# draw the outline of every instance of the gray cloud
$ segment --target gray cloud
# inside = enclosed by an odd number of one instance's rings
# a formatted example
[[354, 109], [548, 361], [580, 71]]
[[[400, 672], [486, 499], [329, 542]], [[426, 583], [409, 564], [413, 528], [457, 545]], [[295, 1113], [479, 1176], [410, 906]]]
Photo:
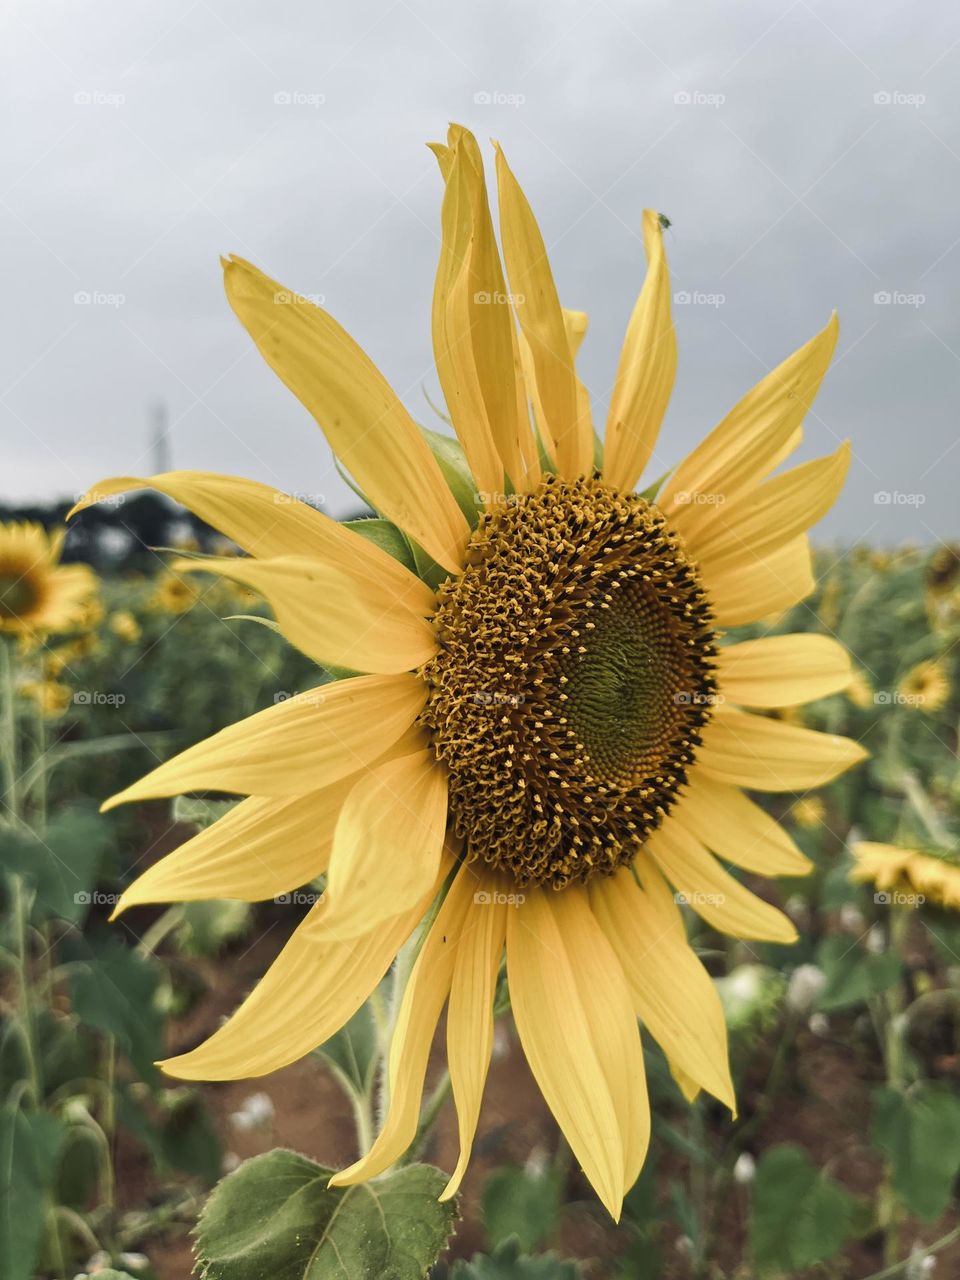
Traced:
[[941, 2], [918, 11], [891, 2], [863, 10], [797, 1], [788, 5], [630, 4], [623, 0], [462, 7], [420, 2], [258, 5], [249, 0], [127, 6], [112, 0], [85, 7], [16, 5], [7, 15], [2, 229], [5, 267], [0, 491], [7, 499], [79, 492], [101, 475], [149, 470], [147, 404], [159, 397], [169, 404], [173, 464], [248, 475], [324, 498], [333, 514], [351, 506], [319, 430], [257, 356], [223, 300], [217, 256], [238, 251], [299, 292], [321, 295], [419, 416], [428, 415], [421, 388], [435, 396], [428, 316], [438, 245], [440, 178], [424, 145], [455, 118], [503, 144], [540, 217], [563, 300], [592, 314], [582, 367], [601, 419], [622, 334], [644, 271], [638, 221], [645, 205], [664, 209], [675, 223], [668, 242], [676, 290], [703, 299], [676, 306], [682, 363], [656, 463], [674, 464], [749, 386], [819, 328], [836, 306], [843, 327], [836, 361], [808, 423], [802, 456], [815, 456], [851, 436], [856, 457], [846, 496], [821, 527], [822, 536], [892, 541], [954, 537], [960, 326], [956, 305], [960, 244], [959, 14]]

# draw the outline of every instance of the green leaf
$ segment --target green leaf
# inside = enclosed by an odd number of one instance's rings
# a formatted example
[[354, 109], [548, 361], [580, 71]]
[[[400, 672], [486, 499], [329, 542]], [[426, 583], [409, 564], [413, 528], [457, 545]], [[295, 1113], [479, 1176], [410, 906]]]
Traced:
[[481, 1197], [482, 1215], [491, 1246], [496, 1247], [515, 1236], [520, 1249], [528, 1251], [542, 1243], [555, 1228], [560, 1214], [561, 1192], [559, 1179], [549, 1171], [537, 1175], [520, 1168], [505, 1167], [498, 1170], [487, 1181]]
[[909, 1211], [922, 1220], [933, 1221], [943, 1213], [950, 1201], [953, 1183], [960, 1171], [960, 1100], [945, 1086], [924, 1081], [905, 1094], [886, 1088], [874, 1090], [872, 1140], [884, 1153], [891, 1167], [893, 1188]]
[[895, 951], [890, 950], [877, 954], [867, 953], [852, 939], [840, 936], [832, 936], [823, 940], [817, 951], [817, 963], [827, 976], [827, 982], [817, 1003], [818, 1010], [827, 1011], [866, 1001], [870, 997], [890, 988], [899, 980], [902, 972], [902, 964]]
[[71, 996], [74, 1013], [81, 1022], [117, 1039], [143, 1078], [152, 1081], [158, 1077], [153, 1062], [163, 1054], [163, 1019], [155, 999], [160, 979], [158, 971], [152, 963], [121, 943], [111, 941], [87, 958], [78, 961], [71, 979]]
[[182, 953], [189, 956], [216, 957], [229, 944], [243, 937], [250, 929], [253, 917], [253, 909], [251, 903], [230, 899], [226, 900], [197, 900], [183, 904], [181, 919], [175, 931], [176, 944]]
[[332, 1172], [291, 1151], [276, 1150], [249, 1160], [217, 1186], [206, 1203], [197, 1227], [198, 1274], [202, 1280], [362, 1280], [420, 1280], [445, 1247], [456, 1214], [452, 1202], [441, 1204], [437, 1198], [446, 1183], [446, 1175], [427, 1165], [410, 1165], [370, 1183], [344, 1188], [327, 1188]]
[[27, 831], [4, 831], [0, 839], [4, 866], [22, 876], [35, 891], [35, 910], [78, 924], [86, 915], [93, 900], [99, 866], [112, 841], [109, 822], [92, 810], [78, 806], [64, 809], [52, 820], [43, 836]]
[[368, 1088], [379, 1060], [377, 1028], [371, 1004], [366, 1001], [340, 1030], [316, 1050], [317, 1054], [342, 1077], [355, 1093], [364, 1094]]
[[209, 827], [238, 804], [237, 800], [215, 800], [181, 795], [174, 798], [172, 809], [172, 815], [175, 822], [194, 825], [201, 829]]
[[389, 521], [381, 518], [362, 518], [342, 522], [343, 526], [362, 536], [401, 563], [412, 572], [416, 572], [412, 552], [406, 538], [400, 529]]
[[160, 1129], [159, 1152], [164, 1162], [169, 1166], [194, 1176], [210, 1186], [216, 1182], [223, 1169], [223, 1151], [214, 1121], [202, 1097], [196, 1092], [175, 1090], [164, 1095], [163, 1104], [167, 1113]]
[[755, 1181], [750, 1232], [753, 1255], [760, 1273], [783, 1272], [789, 1275], [835, 1256], [852, 1233], [856, 1202], [840, 1184], [816, 1169], [802, 1149], [788, 1142], [768, 1150], [758, 1164]]
[[0, 1113], [0, 1251], [0, 1274], [6, 1280], [32, 1280], [43, 1239], [51, 1189], [57, 1175], [65, 1134], [65, 1127], [59, 1119], [45, 1112], [26, 1113], [5, 1107]]
[[499, 1247], [492, 1256], [475, 1254], [470, 1262], [460, 1260], [454, 1263], [450, 1275], [450, 1280], [581, 1280], [582, 1273], [578, 1264], [572, 1261], [561, 1260], [557, 1255], [550, 1253], [533, 1257], [521, 1254], [519, 1244], [516, 1239], [511, 1239]]
[[422, 426], [420, 430], [438, 463], [444, 479], [472, 528], [477, 524], [480, 499], [476, 489], [476, 483], [467, 463], [463, 449], [457, 439]]

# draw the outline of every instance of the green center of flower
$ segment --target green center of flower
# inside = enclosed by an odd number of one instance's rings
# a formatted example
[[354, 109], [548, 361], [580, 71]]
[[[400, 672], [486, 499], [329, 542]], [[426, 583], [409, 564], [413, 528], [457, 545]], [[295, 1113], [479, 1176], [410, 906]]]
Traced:
[[0, 571], [0, 618], [18, 618], [26, 616], [37, 603], [38, 594], [32, 581], [25, 575]]
[[510, 872], [520, 884], [535, 882], [560, 888], [631, 861], [646, 836], [660, 824], [686, 778], [714, 698], [712, 617], [696, 573], [660, 512], [637, 495], [621, 495], [595, 479], [566, 482], [550, 476], [531, 494], [517, 496], [482, 516], [468, 548], [465, 572], [441, 588], [437, 620], [439, 652], [422, 671], [430, 693], [421, 719], [448, 774], [454, 829], [465, 839], [466, 856]]

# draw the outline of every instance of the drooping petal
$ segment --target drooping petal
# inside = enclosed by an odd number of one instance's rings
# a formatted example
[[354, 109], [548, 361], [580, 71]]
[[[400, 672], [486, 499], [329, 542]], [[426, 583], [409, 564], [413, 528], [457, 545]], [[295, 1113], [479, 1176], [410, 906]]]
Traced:
[[640, 1019], [661, 1046], [675, 1070], [688, 1077], [735, 1111], [735, 1096], [729, 1068], [725, 1019], [719, 996], [711, 978], [684, 937], [679, 937], [627, 869], [611, 877], [598, 877], [591, 886], [591, 905], [622, 966]]
[[331, 316], [305, 298], [279, 285], [243, 259], [232, 257], [224, 262], [226, 297], [269, 365], [318, 421], [332, 447], [375, 508], [416, 540], [440, 565], [458, 572], [469, 531], [464, 517], [420, 431], [375, 365]]
[[278, 797], [299, 795], [339, 781], [376, 759], [411, 726], [426, 700], [426, 687], [415, 675], [371, 675], [342, 680], [299, 694], [228, 727], [174, 757], [105, 803], [104, 810], [129, 802], [177, 795], [200, 789], [242, 794]]
[[835, 313], [823, 330], [762, 379], [680, 465], [666, 483], [657, 501], [683, 531], [708, 522], [719, 502], [690, 502], [690, 494], [707, 495], [716, 500], [727, 501], [760, 483], [801, 440], [801, 424], [816, 395], [831, 360], [837, 339], [838, 325]]
[[670, 284], [659, 215], [646, 209], [643, 215], [643, 233], [648, 265], [646, 278], [628, 326], [610, 404], [604, 448], [604, 481], [614, 487], [629, 491], [634, 488], [654, 449], [673, 386], [677, 362], [676, 336], [671, 316]]
[[833, 504], [845, 481], [850, 459], [850, 446], [846, 441], [835, 453], [798, 466], [769, 480], [735, 500], [716, 506], [710, 523], [687, 533], [687, 547], [709, 581], [724, 569], [750, 567], [758, 558], [769, 556], [817, 523]]
[[846, 648], [830, 637], [816, 634], [795, 634], [760, 638], [721, 648], [714, 666], [722, 696], [729, 701], [749, 707], [784, 707], [805, 703], [839, 691], [848, 685], [852, 675], [849, 655]]
[[707, 579], [707, 588], [717, 626], [726, 627], [738, 626], [780, 613], [798, 603], [813, 592], [815, 585], [809, 540], [805, 534], [794, 539], [768, 556], [754, 556], [745, 548], [742, 562], [711, 572]]
[[[466, 1170], [477, 1126], [484, 1087], [491, 1058], [494, 1032], [493, 1006], [506, 929], [507, 889], [499, 877], [481, 871], [465, 881], [463, 888], [473, 890], [473, 903], [458, 943], [447, 1012], [447, 1056], [458, 1120], [460, 1153], [457, 1165], [440, 1198], [445, 1201], [456, 1193]], [[460, 876], [469, 876], [476, 870], [471, 866], [463, 869]]]
[[190, 1080], [231, 1080], [267, 1074], [299, 1059], [334, 1035], [368, 998], [383, 977], [400, 947], [415, 929], [450, 868], [446, 861], [433, 887], [413, 909], [379, 925], [365, 936], [344, 941], [319, 940], [310, 927], [322, 904], [313, 907], [261, 981], [227, 1023], [196, 1049], [158, 1064], [167, 1074]]
[[221, 818], [145, 871], [122, 895], [111, 919], [135, 904], [228, 898], [254, 902], [288, 893], [326, 871], [337, 817], [351, 782], [347, 781], [291, 799], [250, 798], [242, 801]]
[[390, 1101], [384, 1124], [370, 1151], [357, 1162], [333, 1176], [330, 1185], [341, 1186], [364, 1181], [383, 1171], [403, 1153], [415, 1136], [429, 1055], [440, 1014], [451, 987], [459, 941], [474, 908], [473, 894], [476, 881], [468, 868], [462, 867], [452, 883], [419, 953], [404, 992], [390, 1048], [388, 1070]]
[[789, 944], [797, 939], [796, 929], [787, 916], [749, 891], [719, 864], [701, 843], [670, 816], [647, 841], [647, 847], [683, 900], [716, 929], [736, 937]]
[[799, 876], [808, 874], [813, 864], [799, 849], [787, 831], [767, 813], [739, 789], [713, 780], [698, 769], [693, 771], [689, 786], [672, 812], [676, 821], [720, 857], [748, 871], [769, 876]]
[[592, 1185], [615, 1220], [619, 1218], [627, 1171], [633, 1172], [645, 1146], [644, 1116], [649, 1121], [637, 1027], [625, 981], [612, 950], [590, 914], [585, 894], [573, 891], [555, 894], [534, 886], [520, 907], [507, 913], [507, 964], [514, 1017], [527, 1060], [546, 1100]]
[[412, 610], [429, 613], [434, 599], [432, 591], [394, 558], [366, 538], [293, 497], [257, 482], [209, 473], [181, 471], [167, 473], [148, 478], [120, 477], [106, 480], [93, 487], [73, 509], [71, 515], [102, 500], [132, 489], [154, 488], [184, 506], [257, 558], [297, 555], [316, 559], [347, 574], [380, 579], [391, 586], [396, 596]]
[[761, 791], [802, 791], [822, 786], [867, 756], [865, 749], [850, 739], [719, 706], [703, 731], [703, 742], [698, 751], [698, 768], [716, 781]]
[[251, 587], [266, 598], [285, 637], [317, 663], [364, 672], [392, 674], [414, 670], [434, 656], [437, 646], [434, 631], [423, 613], [411, 609], [395, 589], [395, 581], [414, 577], [398, 562], [393, 562], [399, 573], [369, 575], [360, 570], [347, 573], [335, 566], [300, 556], [288, 556], [265, 560], [207, 557], [196, 560], [182, 560], [172, 565], [176, 571], [212, 572]]
[[561, 476], [572, 478], [591, 472], [593, 461], [592, 433], [584, 432], [579, 410], [574, 360], [544, 241], [532, 210], [498, 145], [497, 166], [501, 233], [506, 266], [520, 328], [530, 354], [538, 425], [552, 450]]
[[323, 907], [311, 926], [319, 937], [346, 938], [364, 933], [373, 924], [409, 909], [434, 881], [442, 853], [447, 816], [447, 776], [431, 752], [424, 750], [383, 762], [364, 772], [348, 793], [337, 822]]

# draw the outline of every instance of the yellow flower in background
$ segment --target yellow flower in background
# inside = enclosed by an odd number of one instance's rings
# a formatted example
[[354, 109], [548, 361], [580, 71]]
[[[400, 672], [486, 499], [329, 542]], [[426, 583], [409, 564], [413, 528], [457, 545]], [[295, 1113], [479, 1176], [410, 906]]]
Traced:
[[64, 534], [61, 529], [48, 536], [41, 525], [32, 523], [0, 523], [0, 633], [16, 633], [23, 636], [44, 635], [72, 630], [81, 625], [95, 598], [98, 579], [87, 565], [60, 565], [60, 558]]
[[815, 829], [823, 824], [826, 816], [826, 809], [823, 802], [819, 796], [804, 796], [789, 808], [789, 816], [796, 824], [805, 829]]
[[941, 856], [877, 842], [861, 842], [851, 847], [856, 862], [850, 874], [852, 881], [873, 883], [879, 892], [915, 898], [919, 896], [929, 903], [960, 911], [960, 867], [953, 856]]
[[188, 612], [195, 604], [199, 596], [199, 592], [196, 586], [176, 573], [164, 572], [159, 578], [147, 607], [156, 612], [162, 612], [178, 615]]
[[141, 629], [134, 615], [126, 610], [119, 610], [110, 615], [108, 622], [109, 629], [114, 635], [128, 643], [136, 643], [141, 637]]
[[860, 709], [868, 709], [875, 705], [875, 694], [870, 680], [862, 669], [856, 668], [846, 689], [846, 695], [851, 702]]
[[948, 673], [943, 663], [937, 659], [929, 659], [917, 663], [899, 682], [897, 692], [901, 701], [929, 714], [933, 714], [944, 706], [950, 697], [951, 685]]
[[828, 782], [866, 754], [855, 742], [760, 715], [840, 691], [851, 679], [848, 653], [828, 636], [804, 634], [722, 643], [720, 632], [788, 608], [814, 590], [807, 530], [833, 505], [847, 470], [849, 447], [779, 473], [801, 438], [801, 423], [826, 371], [836, 342], [836, 319], [753, 388], [674, 471], [653, 502], [634, 492], [642, 474], [664, 471], [657, 440], [677, 367], [670, 284], [658, 214], [643, 214], [648, 273], [626, 333], [600, 455], [588, 395], [574, 368], [587, 317], [561, 308], [538, 225], [501, 152], [497, 152], [504, 275], [475, 139], [456, 126], [435, 151], [446, 187], [432, 323], [437, 372], [470, 475], [457, 484], [374, 364], [327, 313], [236, 257], [224, 262], [227, 297], [268, 363], [315, 417], [373, 509], [402, 530], [431, 586], [375, 542], [263, 484], [192, 471], [102, 482], [81, 506], [135, 487], [153, 487], [190, 508], [249, 554], [179, 563], [176, 569], [215, 571], [262, 594], [289, 640], [321, 664], [367, 673], [319, 686], [250, 717], [179, 755], [109, 801], [108, 805], [210, 789], [248, 797], [223, 818], [147, 871], [127, 890], [120, 905], [202, 898], [270, 899], [326, 874], [326, 888], [252, 995], [204, 1045], [163, 1065], [184, 1079], [233, 1079], [273, 1072], [330, 1038], [369, 996], [436, 900], [402, 998], [389, 1057], [389, 1108], [374, 1147], [332, 1181], [348, 1185], [378, 1175], [401, 1155], [415, 1134], [431, 1043], [443, 1009], [462, 1154], [444, 1195], [458, 1188], [473, 1141], [493, 1040], [492, 1006], [503, 952], [518, 1035], [538, 1084], [598, 1195], [614, 1217], [643, 1163], [650, 1129], [639, 1024], [661, 1044], [688, 1098], [703, 1088], [733, 1108], [723, 1012], [711, 978], [686, 941], [680, 901], [732, 936], [786, 943], [797, 936], [789, 918], [747, 890], [722, 862], [762, 875], [803, 874], [810, 865], [784, 830], [740, 790], [801, 792]]
[[943, 544], [931, 554], [924, 568], [924, 587], [929, 596], [937, 598], [950, 594], [960, 583], [960, 544]]
[[73, 691], [69, 686], [54, 680], [44, 680], [24, 683], [20, 690], [22, 695], [33, 700], [44, 717], [54, 719], [62, 715], [69, 707], [73, 700]]

